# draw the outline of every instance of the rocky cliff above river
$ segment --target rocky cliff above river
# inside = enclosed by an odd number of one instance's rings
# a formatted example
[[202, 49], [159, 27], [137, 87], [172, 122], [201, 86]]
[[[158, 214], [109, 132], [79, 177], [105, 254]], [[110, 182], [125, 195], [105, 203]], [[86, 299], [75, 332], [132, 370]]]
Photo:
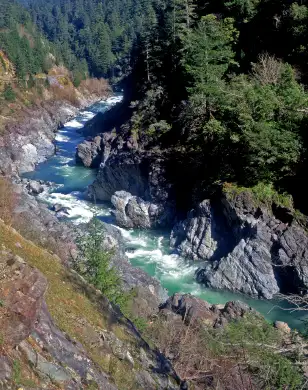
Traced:
[[257, 201], [252, 192], [248, 189], [239, 191], [235, 188], [224, 192], [220, 195], [202, 202], [194, 209], [188, 213], [187, 219], [177, 224], [171, 234], [171, 244], [181, 255], [201, 262], [196, 274], [197, 280], [209, 287], [240, 292], [256, 297], [271, 299], [277, 292], [288, 293], [304, 293], [308, 287], [308, 257], [306, 248], [308, 247], [308, 236], [306, 231], [294, 218], [291, 211], [286, 208], [273, 204], [273, 209]]
[[56, 131], [66, 122], [71, 118], [77, 115], [79, 110], [92, 104], [102, 97], [95, 95], [84, 96], [79, 92], [79, 99], [74, 105], [65, 100], [61, 101], [46, 101], [42, 100], [39, 105], [27, 108], [21, 117], [19, 112], [19, 117], [11, 119], [0, 133], [0, 173], [3, 175], [18, 175], [35, 170], [35, 165], [46, 160], [46, 158], [51, 157], [55, 152], [54, 140]]
[[[115, 214], [117, 222], [121, 227], [133, 227], [150, 228], [172, 226], [175, 218], [175, 207], [172, 184], [168, 179], [165, 164], [166, 156], [157, 150], [151, 151], [141, 150], [132, 137], [125, 140], [117, 136], [113, 131], [101, 134], [100, 141], [101, 154], [100, 152], [101, 165], [96, 180], [89, 188], [88, 193], [90, 198], [105, 201], [112, 201], [116, 209]], [[84, 166], [91, 166], [98, 158], [93, 149], [97, 150], [95, 143], [98, 137], [90, 141], [86, 141], [79, 145], [77, 153], [77, 162], [82, 158]], [[87, 149], [87, 153], [80, 152]]]

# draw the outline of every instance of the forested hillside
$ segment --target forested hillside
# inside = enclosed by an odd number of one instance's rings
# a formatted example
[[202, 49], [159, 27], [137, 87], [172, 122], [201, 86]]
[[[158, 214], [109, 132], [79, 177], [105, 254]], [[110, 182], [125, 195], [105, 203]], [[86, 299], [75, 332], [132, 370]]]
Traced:
[[[288, 298], [296, 305], [289, 311], [307, 310], [308, 274], [308, 205], [303, 187], [308, 167], [308, 99], [307, 88], [308, 0], [46, 0], [0, 0], [0, 175], [0, 211], [0, 388], [23, 388], [125, 390], [217, 390], [298, 390], [307, 388], [307, 340], [274, 315], [275, 327], [263, 320], [259, 314], [232, 295], [232, 301], [223, 306], [205, 302], [207, 292], [211, 301], [219, 289], [266, 300]], [[111, 97], [109, 83], [124, 89], [124, 96]], [[287, 311], [289, 306], [278, 309], [279, 302], [267, 313]], [[83, 223], [94, 216], [101, 216], [102, 222]], [[185, 290], [188, 294], [177, 293], [167, 299], [165, 287], [171, 293]]]
[[118, 0], [105, 1], [95, 0], [57, 0], [50, 2], [42, 0], [27, 0], [33, 20], [55, 46], [69, 68], [73, 70], [84, 70], [88, 68], [94, 76], [118, 76], [123, 71], [129, 72], [131, 52], [138, 34], [149, 30], [155, 18], [155, 3], [158, 7], [159, 1], [127, 0], [122, 1]]
[[270, 188], [272, 182], [281, 192], [288, 191], [297, 196], [297, 188], [306, 159], [307, 96], [304, 85], [306, 74], [307, 37], [306, 30], [307, 6], [293, 2], [265, 1], [240, 1], [220, 2], [212, 1], [204, 5], [189, 1], [177, 1], [166, 4], [156, 28], [154, 25], [139, 56], [136, 80], [144, 91], [144, 97], [132, 117], [132, 127], [141, 139], [146, 134], [151, 140], [149, 144], [160, 143], [165, 147], [173, 146], [174, 156], [184, 163], [180, 173], [190, 180], [188, 198], [193, 188], [199, 199], [203, 199], [204, 192], [215, 183], [226, 181], [236, 182], [241, 185], [253, 186], [262, 181]]
[[[38, 73], [49, 69], [52, 61], [48, 59], [48, 54], [53, 51], [51, 46], [45, 38], [44, 40], [36, 27], [32, 22], [30, 15], [26, 10], [13, 0], [1, 0], [0, 28], [0, 47], [4, 52], [10, 61], [14, 64], [17, 77], [23, 79], [27, 76], [26, 75]], [[1, 60], [3, 66], [6, 64], [2, 55]]]
[[302, 175], [306, 168], [306, 148], [307, 96], [305, 89], [307, 66], [307, 27], [308, 9], [304, 2], [258, 1], [243, 0], [198, 2], [191, 0], [177, 0], [128, 2], [86, 0], [56, 1], [48, 5], [39, 0], [30, 0], [30, 7], [33, 18], [45, 34], [62, 48], [63, 57], [72, 52], [79, 58], [86, 61], [92, 73], [114, 75], [115, 64], [120, 73], [130, 74], [130, 95], [134, 103], [128, 133], [148, 148], [158, 145], [162, 148], [173, 148], [174, 159], [180, 166], [179, 172], [186, 177], [189, 182], [182, 193], [186, 203], [191, 204], [192, 193], [201, 200], [207, 190], [212, 191], [216, 184], [228, 181], [251, 187], [261, 183], [265, 184], [267, 196], [274, 196], [272, 184], [279, 191], [292, 193], [301, 208], [305, 209], [299, 191]]
[[[204, 190], [218, 182], [230, 181], [246, 186], [254, 186], [260, 182], [274, 186], [281, 192], [291, 192], [302, 208], [301, 198], [297, 190], [306, 166], [306, 117], [307, 97], [304, 86], [307, 78], [307, 29], [308, 9], [305, 2], [267, 0], [202, 1], [188, 0], [125, 0], [75, 0], [46, 2], [41, 0], [21, 1], [27, 5], [33, 21], [41, 31], [53, 44], [54, 50], [79, 81], [88, 70], [92, 75], [113, 77], [130, 76], [130, 94], [135, 103], [130, 128], [135, 137], [145, 140], [149, 147], [159, 143], [161, 147], [173, 147], [175, 156], [182, 160], [181, 149], [185, 147], [185, 155], [192, 163], [185, 166], [190, 178], [189, 193], [192, 189], [202, 197]], [[32, 61], [20, 61], [33, 69], [43, 68], [42, 54], [45, 45], [39, 43]], [[14, 19], [23, 18], [29, 25], [29, 16], [23, 12]], [[24, 50], [26, 59], [32, 48]], [[19, 33], [19, 41], [26, 42]]]

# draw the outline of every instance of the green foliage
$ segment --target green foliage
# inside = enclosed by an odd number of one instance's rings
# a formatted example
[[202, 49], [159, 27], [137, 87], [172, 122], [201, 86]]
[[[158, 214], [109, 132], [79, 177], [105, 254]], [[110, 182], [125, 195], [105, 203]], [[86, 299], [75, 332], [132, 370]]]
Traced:
[[148, 326], [147, 321], [145, 318], [141, 317], [136, 317], [132, 319], [133, 322], [136, 327], [140, 332], [140, 333], [144, 333], [146, 330]]
[[246, 315], [242, 320], [231, 322], [220, 331], [209, 329], [204, 329], [203, 336], [209, 349], [214, 356], [237, 356], [237, 359], [241, 361], [242, 367], [254, 374], [258, 382], [262, 388], [270, 389], [289, 390], [297, 390], [303, 383], [303, 378], [297, 367], [293, 365], [291, 360], [277, 353], [282, 342], [282, 338], [281, 334], [263, 319], [254, 315]]
[[221, 120], [227, 124], [231, 132], [229, 136], [238, 140], [238, 144], [242, 150], [240, 163], [242, 167], [235, 174], [247, 178], [247, 183], [252, 184], [257, 181], [273, 181], [293, 173], [295, 164], [299, 162], [301, 154], [301, 145], [300, 132], [303, 125], [303, 115], [302, 110], [307, 103], [307, 97], [301, 85], [296, 82], [292, 68], [288, 65], [283, 65], [274, 83], [263, 82], [258, 79], [241, 76], [232, 79], [226, 90], [226, 95], [221, 107]]
[[49, 2], [42, 0], [28, 0], [29, 8], [33, 19], [51, 42], [55, 45], [57, 54], [71, 70], [77, 69], [83, 74], [88, 70], [97, 77], [104, 76], [118, 77], [116, 65], [120, 65], [121, 69], [126, 72], [130, 65], [129, 60], [131, 51], [136, 37], [148, 28], [156, 17], [153, 5], [157, 1], [131, 0], [115, 0], [103, 2], [99, 0], [66, 0], [64, 5], [63, 0], [56, 0]]
[[237, 38], [238, 33], [233, 25], [233, 20], [229, 18], [220, 21], [213, 15], [208, 15], [203, 17], [194, 30], [186, 39], [185, 50], [184, 63], [186, 70], [192, 81], [192, 85], [189, 89], [190, 94], [201, 94], [204, 99], [208, 101], [208, 104], [213, 104], [212, 100], [215, 100], [215, 96], [218, 92], [218, 84], [225, 74], [231, 64], [235, 64], [234, 58], [235, 54], [232, 47]]
[[273, 204], [278, 206], [285, 207], [295, 212], [293, 205], [293, 201], [292, 196], [286, 193], [280, 193], [274, 188], [273, 184], [269, 183], [263, 183], [261, 182], [256, 185], [250, 188], [237, 186], [238, 185], [228, 183], [224, 183], [223, 190], [224, 193], [233, 198], [238, 195], [244, 192], [251, 193], [256, 204], [257, 205], [266, 205], [270, 210]]
[[3, 93], [2, 91], [2, 95], [6, 101], [11, 102], [15, 101], [16, 97], [16, 95], [11, 85], [9, 84], [8, 83], [5, 87]]
[[260, 1], [261, 0], [232, 0], [225, 2], [225, 6], [229, 12], [230, 12], [234, 15], [245, 20], [249, 19], [255, 15], [257, 11], [257, 6], [259, 5]]
[[285, 207], [292, 210], [293, 208], [293, 203], [292, 196], [286, 193], [281, 194], [275, 190], [272, 184], [258, 183], [258, 184], [250, 189], [257, 200], [258, 202], [268, 204], [266, 205], [271, 206], [273, 203], [279, 206]]
[[12, 376], [13, 380], [16, 384], [20, 384], [21, 382], [21, 377], [22, 379], [21, 372], [21, 365], [19, 360], [14, 360], [13, 363], [13, 371]]
[[11, 62], [14, 64], [17, 76], [20, 79], [25, 79], [27, 75], [38, 73], [46, 69], [45, 64], [45, 59], [51, 48], [49, 44], [38, 32], [31, 21], [30, 14], [14, 0], [3, 0], [1, 3], [0, 28], [0, 47], [6, 54]]
[[[102, 243], [104, 238], [101, 224], [97, 218], [94, 218], [89, 224], [88, 230], [86, 235], [79, 238], [78, 244], [80, 252], [80, 259], [78, 267], [79, 272], [81, 273], [96, 287], [111, 301], [123, 308], [127, 300], [127, 297], [123, 290], [121, 278], [115, 268], [111, 264], [112, 252], [104, 251], [102, 248]], [[82, 269], [81, 263], [86, 263], [86, 269]]]

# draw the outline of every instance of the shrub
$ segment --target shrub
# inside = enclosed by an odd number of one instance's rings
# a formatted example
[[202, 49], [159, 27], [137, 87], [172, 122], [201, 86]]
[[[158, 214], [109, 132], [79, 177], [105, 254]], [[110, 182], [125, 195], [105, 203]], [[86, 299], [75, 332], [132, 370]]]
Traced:
[[79, 106], [79, 101], [75, 90], [72, 86], [66, 85], [68, 86], [52, 86], [51, 89], [53, 96], [54, 100], [59, 100], [59, 101], [63, 100], [68, 102], [75, 106]]
[[9, 102], [12, 102], [16, 100], [16, 94], [11, 85], [9, 84], [7, 84], [4, 89], [4, 90], [2, 94], [5, 100]]
[[89, 224], [87, 234], [83, 236], [79, 236], [78, 240], [79, 256], [75, 265], [76, 270], [86, 278], [91, 283], [96, 287], [112, 302], [118, 305], [125, 313], [130, 294], [125, 292], [123, 289], [122, 280], [117, 271], [111, 264], [111, 258], [113, 253], [102, 249], [103, 236], [101, 222], [95, 217]]
[[224, 183], [223, 188], [224, 193], [234, 197], [243, 192], [249, 192], [252, 194], [255, 201], [258, 205], [263, 204], [269, 208], [271, 208], [272, 204], [276, 204], [278, 206], [285, 207], [292, 210], [294, 209], [292, 196], [286, 193], [279, 193], [274, 187], [272, 183], [263, 183], [261, 182], [256, 185], [252, 187], [240, 187], [233, 183]]
[[176, 371], [182, 379], [191, 381], [195, 390], [202, 390], [206, 388], [212, 390], [254, 390], [259, 389], [274, 390], [295, 390], [300, 388], [303, 378], [299, 370], [288, 357], [282, 355], [284, 351], [284, 342], [281, 334], [262, 318], [255, 315], [247, 315], [242, 319], [230, 322], [222, 328], [215, 329], [194, 320], [187, 326], [179, 319], [169, 321], [162, 312], [145, 330], [145, 337], [153, 340], [159, 348], [171, 361]]
[[89, 79], [83, 80], [81, 81], [79, 89], [84, 93], [93, 94], [99, 96], [103, 96], [111, 91], [108, 81], [102, 78], [101, 79], [91, 78], [93, 79]]
[[83, 77], [81, 73], [77, 72], [78, 73], [73, 74], [73, 83], [76, 88], [78, 88], [80, 85], [82, 81]]

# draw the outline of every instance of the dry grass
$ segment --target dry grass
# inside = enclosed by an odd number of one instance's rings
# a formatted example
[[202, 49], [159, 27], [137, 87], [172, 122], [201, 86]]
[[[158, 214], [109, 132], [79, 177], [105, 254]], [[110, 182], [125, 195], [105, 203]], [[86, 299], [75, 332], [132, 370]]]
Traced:
[[0, 218], [4, 220], [6, 224], [11, 225], [13, 219], [12, 214], [13, 216], [13, 211], [16, 205], [18, 200], [17, 196], [14, 192], [11, 183], [6, 179], [2, 177], [0, 177]]
[[78, 107], [80, 104], [75, 88], [71, 86], [66, 84], [65, 86], [54, 86], [50, 87], [51, 92], [53, 97], [53, 100], [62, 101], [66, 101], [70, 103], [74, 106]]
[[109, 85], [108, 81], [102, 78], [100, 79], [93, 78], [91, 79], [83, 80], [80, 85], [79, 89], [82, 93], [91, 95], [95, 95], [100, 97], [110, 93], [111, 91], [110, 85]]
[[23, 258], [32, 266], [37, 268], [45, 275], [48, 280], [49, 285], [46, 300], [50, 311], [58, 326], [65, 331], [78, 339], [78, 335], [75, 334], [76, 324], [76, 318], [86, 317], [94, 326], [103, 327], [104, 323], [101, 313], [93, 305], [87, 296], [76, 290], [72, 284], [68, 282], [68, 271], [61, 265], [60, 260], [57, 256], [51, 254], [35, 245], [31, 242], [24, 239], [19, 233], [0, 222], [0, 243], [13, 252]]
[[[166, 312], [161, 312], [159, 316], [151, 321], [145, 332], [145, 336], [151, 339], [165, 356], [170, 359], [175, 370], [182, 379], [191, 382], [193, 390], [258, 390], [263, 389], [273, 390], [277, 388], [287, 390], [296, 390], [301, 388], [303, 376], [293, 364], [292, 355], [288, 360], [286, 352], [290, 350], [290, 339], [288, 340], [278, 331], [260, 317], [248, 314], [239, 321], [229, 323], [222, 328], [216, 329], [202, 323], [195, 318], [187, 325], [182, 321], [181, 316], [175, 317], [169, 317]], [[294, 352], [301, 346], [294, 343]]]

